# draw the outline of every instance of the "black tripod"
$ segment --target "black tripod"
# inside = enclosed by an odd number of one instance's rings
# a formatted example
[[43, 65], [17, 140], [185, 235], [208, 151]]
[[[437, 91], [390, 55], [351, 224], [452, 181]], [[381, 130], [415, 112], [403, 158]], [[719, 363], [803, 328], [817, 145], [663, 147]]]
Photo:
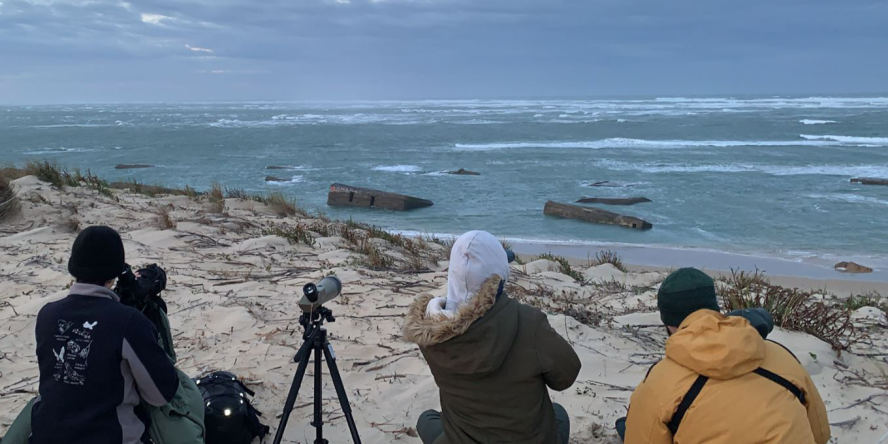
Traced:
[[304, 341], [293, 361], [299, 363], [286, 401], [281, 419], [273, 443], [280, 444], [291, 412], [294, 406], [310, 357], [312, 350], [314, 351], [314, 418], [311, 425], [316, 428], [316, 435], [315, 444], [328, 444], [327, 440], [323, 438], [322, 395], [322, 376], [321, 359], [325, 358], [339, 400], [340, 406], [345, 416], [354, 444], [361, 444], [343, 383], [336, 364], [335, 357], [331, 344], [327, 340], [327, 330], [321, 327], [324, 321], [331, 322], [335, 321], [331, 310], [320, 306], [317, 311], [305, 312], [299, 317], [299, 323], [305, 328]]

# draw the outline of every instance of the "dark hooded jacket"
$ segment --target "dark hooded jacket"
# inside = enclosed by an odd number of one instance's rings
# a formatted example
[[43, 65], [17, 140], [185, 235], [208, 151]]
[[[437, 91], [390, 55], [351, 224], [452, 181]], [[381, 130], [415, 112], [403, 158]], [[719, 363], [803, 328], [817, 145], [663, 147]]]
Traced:
[[433, 296], [421, 295], [409, 308], [403, 331], [406, 339], [417, 344], [428, 363], [440, 391], [444, 432], [435, 444], [470, 443], [553, 444], [557, 442], [556, 420], [547, 387], [560, 391], [569, 388], [577, 378], [581, 365], [578, 357], [569, 344], [549, 325], [546, 315], [537, 309], [519, 303], [502, 293], [498, 298], [499, 278], [495, 277], [487, 281], [476, 295], [458, 310], [453, 317], [426, 317], [426, 307]]

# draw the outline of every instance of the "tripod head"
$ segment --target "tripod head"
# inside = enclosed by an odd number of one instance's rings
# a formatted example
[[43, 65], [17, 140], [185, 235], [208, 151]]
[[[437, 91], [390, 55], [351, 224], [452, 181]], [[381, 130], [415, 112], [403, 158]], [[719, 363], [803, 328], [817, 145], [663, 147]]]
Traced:
[[304, 339], [307, 339], [317, 329], [321, 328], [324, 322], [335, 322], [335, 318], [331, 310], [322, 306], [316, 310], [309, 312], [303, 312], [299, 318], [299, 322], [305, 329]]

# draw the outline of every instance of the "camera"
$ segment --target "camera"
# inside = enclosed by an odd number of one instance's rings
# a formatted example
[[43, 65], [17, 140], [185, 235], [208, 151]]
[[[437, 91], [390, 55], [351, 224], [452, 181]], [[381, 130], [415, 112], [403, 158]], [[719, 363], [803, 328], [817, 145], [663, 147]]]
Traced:
[[166, 288], [167, 278], [165, 271], [156, 264], [151, 264], [135, 272], [132, 269], [127, 263], [125, 270], [118, 278], [117, 285], [114, 290], [120, 297], [122, 303], [136, 308], [142, 310], [150, 299], [154, 298], [159, 300], [160, 293]]

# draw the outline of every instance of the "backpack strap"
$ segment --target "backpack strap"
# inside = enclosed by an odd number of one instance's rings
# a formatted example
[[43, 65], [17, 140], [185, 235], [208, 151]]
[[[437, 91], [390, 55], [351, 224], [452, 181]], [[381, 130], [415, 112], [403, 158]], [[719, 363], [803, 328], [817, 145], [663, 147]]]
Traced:
[[647, 372], [643, 381], [644, 382], [647, 380], [654, 367], [662, 361], [660, 360], [658, 360], [658, 361], [652, 364], [649, 368]]
[[765, 340], [772, 343], [773, 343], [779, 346], [788, 352], [796, 361], [800, 363], [800, 361], [792, 351], [784, 345], [780, 343], [773, 340], [767, 339]]
[[684, 416], [707, 382], [709, 378], [703, 375], [699, 375], [681, 401], [676, 411], [667, 426], [671, 432], [673, 436], [676, 434]]
[[778, 375], [763, 368], [758, 368], [753, 372], [783, 387], [792, 393], [800, 402], [804, 406], [806, 406], [806, 398], [804, 392], [788, 380]]

